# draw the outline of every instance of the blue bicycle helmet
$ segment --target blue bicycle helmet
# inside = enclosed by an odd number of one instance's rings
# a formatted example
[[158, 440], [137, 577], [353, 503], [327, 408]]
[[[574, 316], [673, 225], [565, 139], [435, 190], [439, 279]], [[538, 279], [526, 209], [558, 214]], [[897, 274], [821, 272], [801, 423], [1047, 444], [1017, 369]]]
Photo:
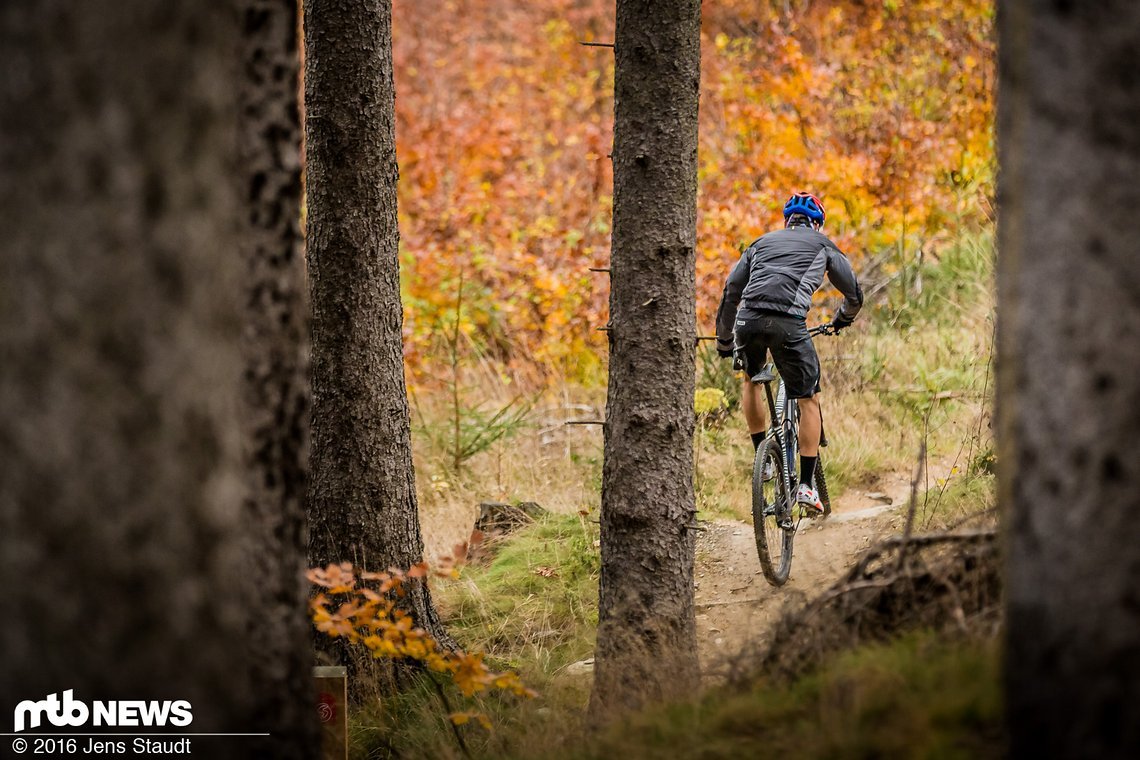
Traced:
[[821, 225], [825, 218], [825, 210], [820, 200], [812, 194], [805, 192], [797, 192], [787, 201], [784, 207], [784, 215], [785, 221], [794, 214], [802, 214], [815, 223]]

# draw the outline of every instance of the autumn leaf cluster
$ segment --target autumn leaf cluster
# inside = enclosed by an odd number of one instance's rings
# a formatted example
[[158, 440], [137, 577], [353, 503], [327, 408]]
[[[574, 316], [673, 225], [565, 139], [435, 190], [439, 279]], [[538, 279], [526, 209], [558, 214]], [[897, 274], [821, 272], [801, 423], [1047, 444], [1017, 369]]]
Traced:
[[[423, 629], [415, 626], [412, 617], [399, 605], [410, 582], [422, 582], [430, 573], [427, 563], [421, 563], [405, 571], [394, 569], [384, 572], [356, 571], [349, 562], [309, 569], [307, 577], [319, 591], [310, 598], [309, 607], [310, 617], [318, 632], [365, 646], [376, 658], [419, 662], [430, 671], [450, 677], [462, 695], [469, 697], [493, 690], [505, 691], [522, 697], [532, 697], [536, 694], [526, 687], [515, 672], [495, 672], [486, 665], [482, 654], [445, 649]], [[449, 717], [458, 725], [473, 719], [487, 725], [487, 718], [478, 711], [453, 712]], [[446, 567], [440, 574], [452, 575], [455, 569]]]
[[[508, 365], [540, 365], [570, 378], [595, 376], [606, 344], [595, 328], [607, 321], [608, 281], [587, 269], [607, 267], [612, 203], [613, 53], [609, 48], [581, 46], [580, 41], [613, 41], [613, 0], [420, 0], [395, 3], [393, 36], [396, 73], [405, 339], [416, 381], [434, 374], [439, 335], [454, 324], [457, 283], [465, 278], [462, 334]], [[791, 192], [805, 188], [822, 197], [828, 210], [827, 230], [858, 266], [893, 250], [901, 267], [910, 251], [932, 250], [965, 225], [983, 222], [992, 213], [994, 69], [993, 0], [720, 0], [703, 4], [697, 265], [699, 325], [710, 326], [727, 270], [743, 245], [780, 223], [782, 203]]]

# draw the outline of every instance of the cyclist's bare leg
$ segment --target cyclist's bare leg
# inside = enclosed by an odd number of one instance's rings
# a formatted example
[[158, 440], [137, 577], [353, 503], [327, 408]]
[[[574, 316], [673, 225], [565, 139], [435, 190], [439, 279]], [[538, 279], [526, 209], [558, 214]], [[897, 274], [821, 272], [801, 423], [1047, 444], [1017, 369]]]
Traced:
[[749, 433], [753, 435], [766, 432], [767, 427], [767, 406], [762, 385], [753, 383], [746, 377], [743, 382], [742, 395], [742, 406]]
[[799, 448], [801, 456], [810, 457], [818, 457], [822, 426], [819, 399], [819, 393], [809, 398], [800, 398], [798, 402], [800, 412], [799, 425]]

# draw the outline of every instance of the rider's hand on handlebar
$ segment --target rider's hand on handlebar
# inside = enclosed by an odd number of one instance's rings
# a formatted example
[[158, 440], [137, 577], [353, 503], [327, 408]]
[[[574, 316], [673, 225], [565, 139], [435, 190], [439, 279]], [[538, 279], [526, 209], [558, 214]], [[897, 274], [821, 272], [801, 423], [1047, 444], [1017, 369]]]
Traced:
[[722, 358], [733, 358], [733, 345], [732, 341], [723, 341], [718, 338], [716, 345], [717, 354]]

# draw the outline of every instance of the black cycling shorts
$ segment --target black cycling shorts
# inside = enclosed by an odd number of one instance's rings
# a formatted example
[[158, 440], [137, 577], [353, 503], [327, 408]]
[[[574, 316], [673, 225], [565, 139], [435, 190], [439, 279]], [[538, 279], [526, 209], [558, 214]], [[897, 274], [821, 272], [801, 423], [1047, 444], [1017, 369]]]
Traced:
[[785, 384], [789, 398], [808, 398], [820, 391], [820, 366], [818, 357], [804, 320], [786, 315], [764, 315], [737, 320], [735, 327], [736, 361], [734, 366], [745, 371], [751, 377], [760, 372], [767, 362], [769, 351]]

